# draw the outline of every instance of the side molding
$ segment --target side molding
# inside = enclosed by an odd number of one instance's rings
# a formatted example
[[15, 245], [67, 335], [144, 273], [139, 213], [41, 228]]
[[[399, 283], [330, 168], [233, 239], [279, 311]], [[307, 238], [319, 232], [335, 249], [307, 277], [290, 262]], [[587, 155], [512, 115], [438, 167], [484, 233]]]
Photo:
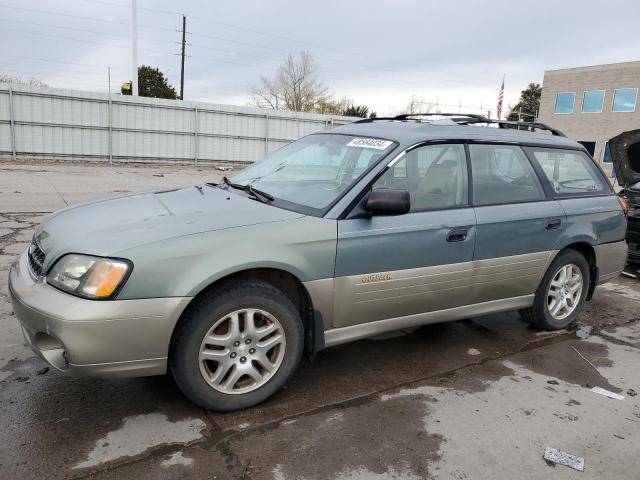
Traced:
[[457, 320], [498, 312], [530, 307], [534, 300], [534, 294], [496, 300], [437, 311], [429, 312], [382, 320], [329, 330], [324, 333], [326, 347], [338, 345], [390, 331], [433, 323]]

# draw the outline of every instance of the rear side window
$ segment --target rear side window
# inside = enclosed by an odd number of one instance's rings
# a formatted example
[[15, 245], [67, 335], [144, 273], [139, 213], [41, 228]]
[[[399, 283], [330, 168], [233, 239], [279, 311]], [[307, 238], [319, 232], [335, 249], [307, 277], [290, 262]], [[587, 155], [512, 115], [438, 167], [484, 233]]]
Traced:
[[604, 192], [605, 186], [596, 166], [583, 152], [552, 149], [546, 149], [528, 148], [531, 154], [539, 164], [555, 192], [562, 195], [594, 194]]
[[473, 193], [474, 205], [485, 205], [533, 201], [545, 198], [544, 192], [532, 166], [520, 147], [497, 145], [473, 145], [469, 146], [471, 160], [473, 181]]

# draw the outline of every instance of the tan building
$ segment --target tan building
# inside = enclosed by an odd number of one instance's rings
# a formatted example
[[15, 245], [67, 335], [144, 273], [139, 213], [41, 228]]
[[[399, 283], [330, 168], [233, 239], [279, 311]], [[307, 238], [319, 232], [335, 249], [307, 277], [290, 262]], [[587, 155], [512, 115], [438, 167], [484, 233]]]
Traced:
[[592, 154], [596, 160], [607, 165], [611, 161], [606, 141], [622, 132], [633, 129], [640, 129], [640, 110], [637, 106], [640, 83], [640, 61], [545, 71], [539, 115], [539, 121], [561, 130], [569, 137], [583, 144]]

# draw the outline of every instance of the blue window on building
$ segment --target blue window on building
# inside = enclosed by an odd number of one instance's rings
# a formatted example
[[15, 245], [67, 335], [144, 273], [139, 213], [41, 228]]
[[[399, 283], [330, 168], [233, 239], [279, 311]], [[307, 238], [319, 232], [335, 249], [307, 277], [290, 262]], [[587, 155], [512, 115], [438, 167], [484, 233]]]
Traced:
[[605, 90], [592, 90], [590, 91], [585, 91], [583, 95], [582, 112], [591, 113], [603, 112], [603, 106]]
[[607, 142], [605, 146], [604, 152], [603, 155], [603, 163], [612, 163], [612, 159], [610, 147], [609, 142]]
[[638, 89], [636, 88], [622, 88], [614, 90], [612, 109], [613, 112], [635, 112], [636, 101]]
[[572, 113], [575, 100], [576, 92], [562, 92], [556, 94], [555, 113]]

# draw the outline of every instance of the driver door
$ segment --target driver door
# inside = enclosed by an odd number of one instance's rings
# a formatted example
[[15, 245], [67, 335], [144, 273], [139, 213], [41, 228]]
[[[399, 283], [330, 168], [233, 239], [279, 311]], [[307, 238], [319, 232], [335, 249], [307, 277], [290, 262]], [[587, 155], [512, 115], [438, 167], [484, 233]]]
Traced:
[[411, 211], [403, 215], [338, 220], [338, 234], [334, 305], [334, 327], [342, 327], [457, 307], [466, 304], [471, 283], [476, 223], [474, 212], [469, 203], [467, 164], [464, 144], [436, 144], [417, 148], [407, 153], [403, 159], [388, 169], [373, 185], [373, 189], [386, 188], [408, 190], [411, 198]]

